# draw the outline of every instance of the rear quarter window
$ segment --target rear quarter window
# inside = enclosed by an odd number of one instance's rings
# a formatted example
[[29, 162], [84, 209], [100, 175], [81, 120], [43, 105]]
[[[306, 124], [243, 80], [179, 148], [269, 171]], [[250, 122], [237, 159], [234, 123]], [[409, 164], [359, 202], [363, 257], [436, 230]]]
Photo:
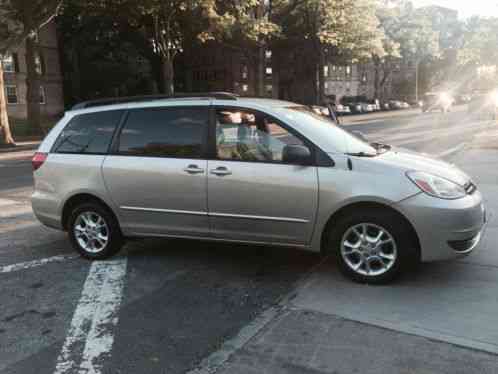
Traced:
[[57, 153], [97, 154], [107, 154], [114, 133], [124, 111], [120, 110], [118, 111], [106, 111], [77, 115], [67, 124], [57, 139], [52, 148], [52, 152]]

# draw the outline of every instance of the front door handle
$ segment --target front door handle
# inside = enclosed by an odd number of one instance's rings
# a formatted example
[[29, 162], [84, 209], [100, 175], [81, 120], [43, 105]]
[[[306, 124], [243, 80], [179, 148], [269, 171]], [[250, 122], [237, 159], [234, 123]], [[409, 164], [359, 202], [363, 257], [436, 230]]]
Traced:
[[219, 167], [215, 169], [213, 169], [210, 171], [212, 175], [213, 174], [219, 176], [223, 176], [230, 175], [233, 173], [226, 167]]
[[187, 165], [189, 166], [185, 168], [184, 171], [190, 174], [197, 174], [204, 173], [204, 169], [200, 168], [198, 165], [192, 164], [191, 165]]

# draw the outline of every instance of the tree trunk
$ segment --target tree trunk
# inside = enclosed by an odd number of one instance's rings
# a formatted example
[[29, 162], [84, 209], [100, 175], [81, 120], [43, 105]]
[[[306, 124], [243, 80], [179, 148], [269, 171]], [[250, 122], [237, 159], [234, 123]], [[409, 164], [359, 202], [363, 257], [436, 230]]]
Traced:
[[15, 143], [10, 130], [9, 121], [7, 111], [7, 106], [5, 94], [5, 90], [3, 76], [3, 68], [0, 62], [0, 130], [1, 134], [0, 143], [1, 144], [15, 145]]
[[168, 56], [163, 56], [162, 61], [162, 68], [164, 80], [164, 94], [170, 96], [174, 95], [174, 73], [173, 60]]
[[318, 75], [318, 80], [317, 105], [323, 105], [325, 101], [325, 78], [324, 73], [325, 59], [325, 55], [323, 50], [321, 46], [319, 48]]
[[34, 135], [39, 135], [44, 133], [41, 125], [40, 106], [40, 76], [38, 71], [37, 73], [36, 58], [36, 54], [37, 50], [34, 38], [28, 37], [25, 42], [26, 54], [27, 74], [26, 79], [27, 91], [26, 96], [28, 125], [30, 129], [30, 133]]
[[265, 48], [262, 46], [258, 46], [257, 55], [257, 78], [256, 87], [257, 91], [256, 92], [258, 97], [264, 97], [265, 95]]
[[382, 97], [384, 97], [384, 88], [391, 74], [391, 72], [390, 67], [388, 70], [384, 69], [383, 70], [383, 76], [381, 80], [380, 79], [379, 87]]
[[70, 81], [71, 87], [71, 97], [75, 103], [82, 101], [81, 79], [80, 62], [79, 56], [78, 49], [73, 46], [71, 48], [70, 55], [72, 70], [70, 75], [71, 83]]
[[380, 65], [381, 63], [379, 58], [375, 57], [373, 58], [374, 62], [374, 99], [379, 99], [383, 102], [383, 93], [381, 93], [380, 80], [380, 69], [381, 69]]

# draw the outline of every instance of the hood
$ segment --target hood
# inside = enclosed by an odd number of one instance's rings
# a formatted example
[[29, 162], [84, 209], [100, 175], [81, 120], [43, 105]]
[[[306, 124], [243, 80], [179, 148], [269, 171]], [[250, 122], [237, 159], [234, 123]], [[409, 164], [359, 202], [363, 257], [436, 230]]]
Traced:
[[469, 176], [455, 166], [444, 161], [428, 155], [414, 152], [401, 148], [393, 147], [390, 151], [376, 157], [381, 162], [399, 168], [405, 171], [419, 171], [428, 173], [442, 177], [463, 186], [471, 180]]

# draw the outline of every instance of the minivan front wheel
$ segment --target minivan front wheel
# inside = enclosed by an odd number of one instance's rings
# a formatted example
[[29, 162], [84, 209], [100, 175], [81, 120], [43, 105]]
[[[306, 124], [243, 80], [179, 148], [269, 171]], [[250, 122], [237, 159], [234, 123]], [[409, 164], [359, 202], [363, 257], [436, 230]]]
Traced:
[[412, 239], [409, 231], [405, 224], [392, 212], [375, 209], [368, 209], [362, 212], [356, 212], [341, 218], [331, 230], [329, 234], [329, 248], [336, 256], [341, 272], [353, 280], [363, 283], [380, 284], [389, 282], [407, 268], [411, 260], [415, 261], [416, 245]]
[[76, 207], [72, 212], [69, 219], [68, 232], [72, 245], [80, 255], [86, 258], [95, 260], [108, 258], [115, 254], [121, 249], [123, 242], [123, 238], [118, 223], [112, 214], [98, 203], [86, 203]]

